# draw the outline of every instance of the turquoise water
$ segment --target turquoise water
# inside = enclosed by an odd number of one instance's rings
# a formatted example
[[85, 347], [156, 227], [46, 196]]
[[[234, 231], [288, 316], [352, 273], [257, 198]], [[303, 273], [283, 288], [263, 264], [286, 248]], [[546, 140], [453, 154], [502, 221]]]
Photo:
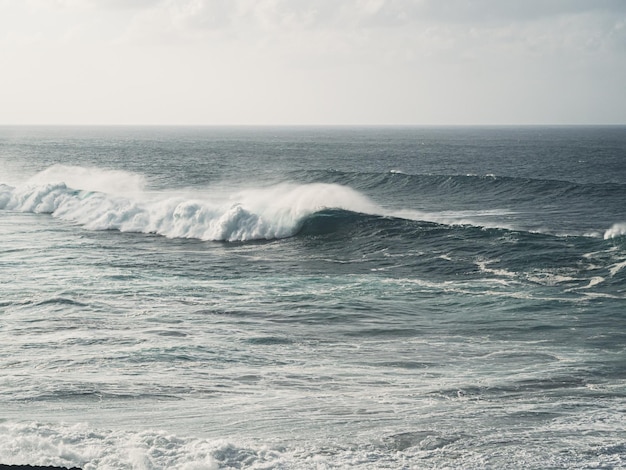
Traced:
[[625, 464], [626, 331], [624, 327], [626, 248], [626, 127], [494, 128], [0, 128], [0, 325], [0, 461], [95, 468], [623, 468]]

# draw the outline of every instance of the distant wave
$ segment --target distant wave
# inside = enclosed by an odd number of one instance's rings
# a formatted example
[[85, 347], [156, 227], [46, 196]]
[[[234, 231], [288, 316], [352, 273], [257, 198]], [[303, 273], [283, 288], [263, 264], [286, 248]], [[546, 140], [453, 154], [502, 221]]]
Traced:
[[452, 175], [430, 174], [409, 174], [395, 170], [378, 173], [347, 172], [330, 170], [306, 170], [293, 173], [294, 178], [310, 182], [325, 181], [349, 186], [360, 190], [369, 189], [396, 191], [400, 189], [430, 194], [440, 192], [446, 193], [453, 191], [460, 194], [483, 195], [492, 199], [503, 193], [510, 199], [515, 197], [522, 198], [542, 199], [576, 197], [626, 197], [626, 184], [609, 183], [603, 184], [585, 184], [567, 181], [537, 178], [527, 178], [490, 175]]
[[624, 236], [626, 236], [626, 222], [622, 222], [620, 223], [616, 223], [604, 233], [604, 239], [606, 240]]
[[[518, 229], [502, 221], [511, 213], [504, 209], [429, 212], [410, 209], [392, 210], [383, 208], [355, 189], [346, 185], [346, 180], [369, 178], [370, 183], [398, 177], [408, 181], [422, 181], [426, 177], [393, 173], [375, 175], [339, 173], [338, 182], [281, 183], [266, 187], [241, 189], [221, 188], [158, 193], [146, 191], [143, 177], [132, 173], [94, 168], [53, 166], [18, 186], [0, 185], [0, 209], [37, 213], [46, 213], [93, 230], [116, 230], [124, 232], [153, 233], [172, 238], [191, 238], [204, 240], [227, 241], [271, 240], [299, 235], [309, 235], [333, 232], [357, 224], [375, 226], [394, 224], [393, 219], [445, 225], [514, 230]], [[616, 224], [604, 233], [605, 240], [626, 234], [626, 224]], [[461, 184], [466, 177], [434, 177], [441, 184]], [[480, 177], [489, 180], [494, 177]]]

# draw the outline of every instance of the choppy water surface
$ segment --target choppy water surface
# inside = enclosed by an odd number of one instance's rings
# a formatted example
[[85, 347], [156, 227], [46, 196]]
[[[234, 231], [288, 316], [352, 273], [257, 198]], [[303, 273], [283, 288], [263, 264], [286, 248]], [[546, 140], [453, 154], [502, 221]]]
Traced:
[[104, 468], [626, 468], [626, 327], [626, 127], [560, 128], [0, 128], [0, 437], [0, 462]]

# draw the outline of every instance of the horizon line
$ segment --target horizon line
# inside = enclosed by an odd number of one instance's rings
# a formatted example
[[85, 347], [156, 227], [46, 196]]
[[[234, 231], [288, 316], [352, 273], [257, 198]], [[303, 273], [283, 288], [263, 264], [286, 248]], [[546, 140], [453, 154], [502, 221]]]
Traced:
[[484, 124], [283, 124], [279, 123], [267, 124], [195, 124], [191, 123], [185, 124], [161, 123], [157, 124], [127, 123], [22, 123], [0, 123], [0, 127], [147, 127], [175, 127], [238, 128], [339, 128], [430, 128], [457, 127], [546, 127], [621, 127], [626, 126], [626, 122], [622, 123], [516, 123], [496, 124], [490, 123]]

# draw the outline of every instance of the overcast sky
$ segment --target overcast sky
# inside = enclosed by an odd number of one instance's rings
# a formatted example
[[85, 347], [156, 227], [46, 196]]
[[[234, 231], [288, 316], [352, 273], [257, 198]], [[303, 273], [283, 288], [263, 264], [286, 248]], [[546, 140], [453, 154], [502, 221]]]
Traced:
[[479, 124], [626, 124], [626, 0], [0, 0], [0, 124], [396, 124], [400, 125]]

